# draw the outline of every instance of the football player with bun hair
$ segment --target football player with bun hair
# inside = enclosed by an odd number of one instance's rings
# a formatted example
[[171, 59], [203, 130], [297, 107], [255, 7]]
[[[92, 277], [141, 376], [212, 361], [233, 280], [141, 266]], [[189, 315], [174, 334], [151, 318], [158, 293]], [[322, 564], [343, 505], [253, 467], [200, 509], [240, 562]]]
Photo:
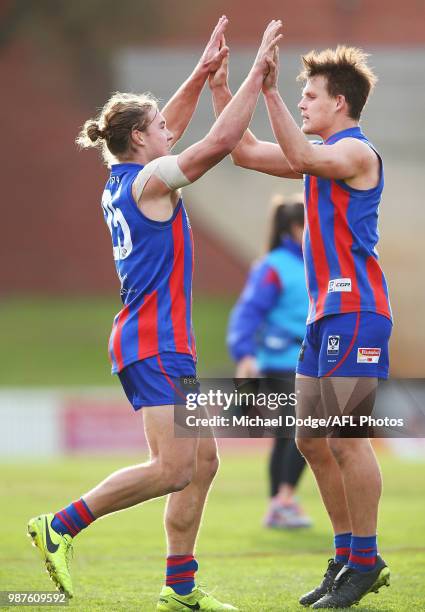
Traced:
[[[382, 158], [359, 127], [360, 115], [377, 80], [367, 61], [368, 55], [358, 48], [341, 46], [320, 52], [312, 51], [302, 57], [303, 69], [299, 77], [304, 84], [299, 108], [302, 120], [301, 130], [285, 105], [278, 90], [279, 53], [276, 48], [270, 71], [263, 84], [263, 92], [270, 120], [277, 143], [260, 141], [249, 130], [232, 153], [234, 164], [283, 178], [304, 179], [305, 223], [303, 251], [310, 304], [306, 332], [298, 360], [296, 382], [298, 389], [297, 416], [302, 417], [334, 417], [330, 426], [318, 434], [306, 425], [297, 429], [297, 445], [314, 472], [322, 498], [332, 523], [335, 539], [335, 557], [329, 563], [322, 583], [300, 599], [300, 603], [318, 609], [351, 606], [367, 594], [389, 584], [389, 569], [377, 552], [376, 540], [378, 507], [382, 486], [380, 470], [365, 428], [360, 428], [360, 417], [369, 417], [373, 409], [378, 379], [389, 377], [388, 346], [392, 328], [392, 318], [386, 281], [378, 260], [376, 245], [378, 241], [378, 213], [384, 182]], [[209, 78], [217, 115], [221, 113], [232, 98], [227, 82], [227, 61], [225, 57], [219, 70]], [[352, 417], [352, 429], [340, 419], [341, 415]], [[305, 135], [319, 135], [319, 141], [309, 141]]]
[[192, 322], [191, 290], [193, 261], [192, 232], [179, 189], [197, 180], [233, 150], [249, 125], [263, 82], [269, 71], [273, 50], [280, 38], [281, 21], [272, 20], [267, 27], [251, 70], [232, 101], [204, 138], [177, 155], [169, 153], [190, 121], [203, 86], [211, 72], [216, 70], [229, 51], [222, 40], [227, 18], [223, 16], [219, 21], [194, 72], [161, 111], [152, 94], [115, 93], [107, 102], [97, 118], [86, 123], [77, 141], [81, 147], [97, 147], [112, 170], [102, 197], [103, 214], [112, 237], [113, 254], [121, 288], [122, 309], [114, 319], [109, 345], [112, 372], [118, 374], [125, 392], [135, 411], [141, 410], [151, 458], [145, 463], [124, 468], [112, 474], [82, 497], [56, 513], [41, 515], [30, 520], [27, 530], [44, 557], [50, 575], [60, 589], [70, 596], [74, 595], [68, 566], [73, 538], [96, 519], [163, 495], [169, 495], [165, 512], [167, 543], [166, 581], [157, 604], [158, 611], [217, 610], [236, 610], [229, 604], [224, 604], [195, 585], [194, 576], [198, 566], [193, 551], [208, 491], [218, 468], [218, 457], [214, 438], [175, 437], [174, 407], [186, 403], [185, 389], [180, 387], [180, 378], [196, 380], [196, 353]]

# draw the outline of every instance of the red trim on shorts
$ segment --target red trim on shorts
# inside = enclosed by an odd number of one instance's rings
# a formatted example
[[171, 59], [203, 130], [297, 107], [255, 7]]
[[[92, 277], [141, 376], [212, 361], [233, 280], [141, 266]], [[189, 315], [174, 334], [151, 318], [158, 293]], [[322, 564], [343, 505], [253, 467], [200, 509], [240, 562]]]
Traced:
[[160, 368], [167, 381], [174, 391], [186, 402], [186, 396], [182, 393], [180, 389], [176, 387], [172, 381], [167, 374], [162, 363], [159, 353], [156, 357]]
[[356, 340], [358, 333], [359, 326], [360, 320], [360, 312], [357, 312], [357, 317], [352, 339], [348, 348], [343, 356], [337, 364], [328, 372], [323, 377], [328, 377], [332, 375], [344, 362], [348, 356], [352, 349]]

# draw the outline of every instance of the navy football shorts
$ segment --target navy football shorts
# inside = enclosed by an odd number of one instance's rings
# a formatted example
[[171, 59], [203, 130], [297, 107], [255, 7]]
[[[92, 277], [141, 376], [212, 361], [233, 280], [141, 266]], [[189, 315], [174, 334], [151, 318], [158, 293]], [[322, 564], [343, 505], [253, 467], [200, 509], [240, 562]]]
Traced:
[[377, 313], [364, 311], [326, 316], [308, 325], [300, 351], [296, 372], [303, 375], [314, 377], [374, 377], [387, 380], [389, 372], [389, 361], [388, 346], [392, 328], [392, 322], [386, 317]]
[[145, 407], [167, 405], [179, 405], [186, 404], [187, 393], [197, 393], [199, 386], [196, 380], [196, 365], [191, 355], [182, 353], [164, 352], [164, 353], [135, 362], [124, 368], [118, 375], [126, 395], [135, 410]]

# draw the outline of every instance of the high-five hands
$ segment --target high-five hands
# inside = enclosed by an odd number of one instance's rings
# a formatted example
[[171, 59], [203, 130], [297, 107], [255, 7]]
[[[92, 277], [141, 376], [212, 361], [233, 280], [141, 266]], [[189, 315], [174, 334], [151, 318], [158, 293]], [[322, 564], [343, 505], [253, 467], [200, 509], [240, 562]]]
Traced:
[[227, 57], [229, 50], [224, 41], [224, 35], [223, 35], [228, 23], [227, 17], [223, 15], [219, 20], [211, 35], [210, 39], [206, 46], [204, 51], [199, 61], [199, 65], [201, 69], [206, 70], [211, 74], [216, 72], [222, 64], [223, 60]]
[[269, 92], [277, 88], [277, 84], [279, 72], [279, 49], [277, 45], [274, 48], [272, 58], [267, 58], [267, 62], [269, 67], [269, 71], [264, 80], [262, 89], [264, 93]]
[[282, 26], [282, 20], [272, 20], [268, 25], [265, 31], [253, 66], [261, 69], [265, 78], [267, 77], [274, 62], [274, 55], [277, 44], [283, 35], [279, 31]]
[[[263, 71], [264, 78], [263, 91], [269, 90], [277, 86], [279, 55], [277, 44], [283, 35], [279, 31], [282, 26], [282, 20], [272, 20], [268, 25], [266, 29], [254, 63], [254, 68], [259, 68]], [[211, 66], [216, 66], [215, 70], [210, 67], [209, 84], [211, 89], [222, 87], [228, 85], [228, 75], [229, 49], [226, 44], [224, 34], [222, 32], [219, 45], [219, 50], [216, 54], [217, 60], [221, 53], [222, 59], [218, 66], [215, 61]], [[222, 29], [223, 32], [227, 24], [227, 19], [224, 26], [219, 22], [212, 36]]]
[[226, 44], [224, 35], [222, 35], [220, 46], [220, 49], [227, 49], [227, 52], [223, 58], [218, 68], [215, 72], [210, 71], [209, 78], [209, 85], [211, 89], [218, 87], [226, 86], [228, 83], [228, 71], [229, 57], [228, 48]]

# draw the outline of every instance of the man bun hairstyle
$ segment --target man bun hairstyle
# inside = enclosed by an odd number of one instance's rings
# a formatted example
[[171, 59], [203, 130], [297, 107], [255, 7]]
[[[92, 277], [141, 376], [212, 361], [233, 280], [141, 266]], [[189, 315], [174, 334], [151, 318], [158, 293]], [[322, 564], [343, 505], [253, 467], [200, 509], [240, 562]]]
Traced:
[[313, 50], [302, 57], [303, 69], [299, 75], [298, 80], [304, 81], [312, 77], [321, 75], [326, 78], [328, 92], [330, 96], [344, 95], [348, 106], [350, 119], [358, 120], [370, 94], [377, 81], [377, 77], [367, 63], [369, 55], [359, 48], [339, 46], [335, 49], [329, 49], [319, 52]]
[[93, 120], [88, 120], [85, 124], [82, 131], [83, 138], [88, 138], [89, 142], [87, 142], [86, 146], [91, 146], [96, 145], [99, 139], [104, 139], [106, 134], [101, 130], [97, 121]]
[[139, 94], [115, 92], [101, 110], [96, 118], [86, 121], [76, 140], [77, 145], [82, 148], [96, 147], [100, 150], [106, 163], [110, 163], [111, 158], [125, 154], [131, 150], [131, 134], [134, 129], [143, 131], [148, 127], [152, 120], [149, 116], [151, 110], [159, 110], [156, 98], [150, 93]]

